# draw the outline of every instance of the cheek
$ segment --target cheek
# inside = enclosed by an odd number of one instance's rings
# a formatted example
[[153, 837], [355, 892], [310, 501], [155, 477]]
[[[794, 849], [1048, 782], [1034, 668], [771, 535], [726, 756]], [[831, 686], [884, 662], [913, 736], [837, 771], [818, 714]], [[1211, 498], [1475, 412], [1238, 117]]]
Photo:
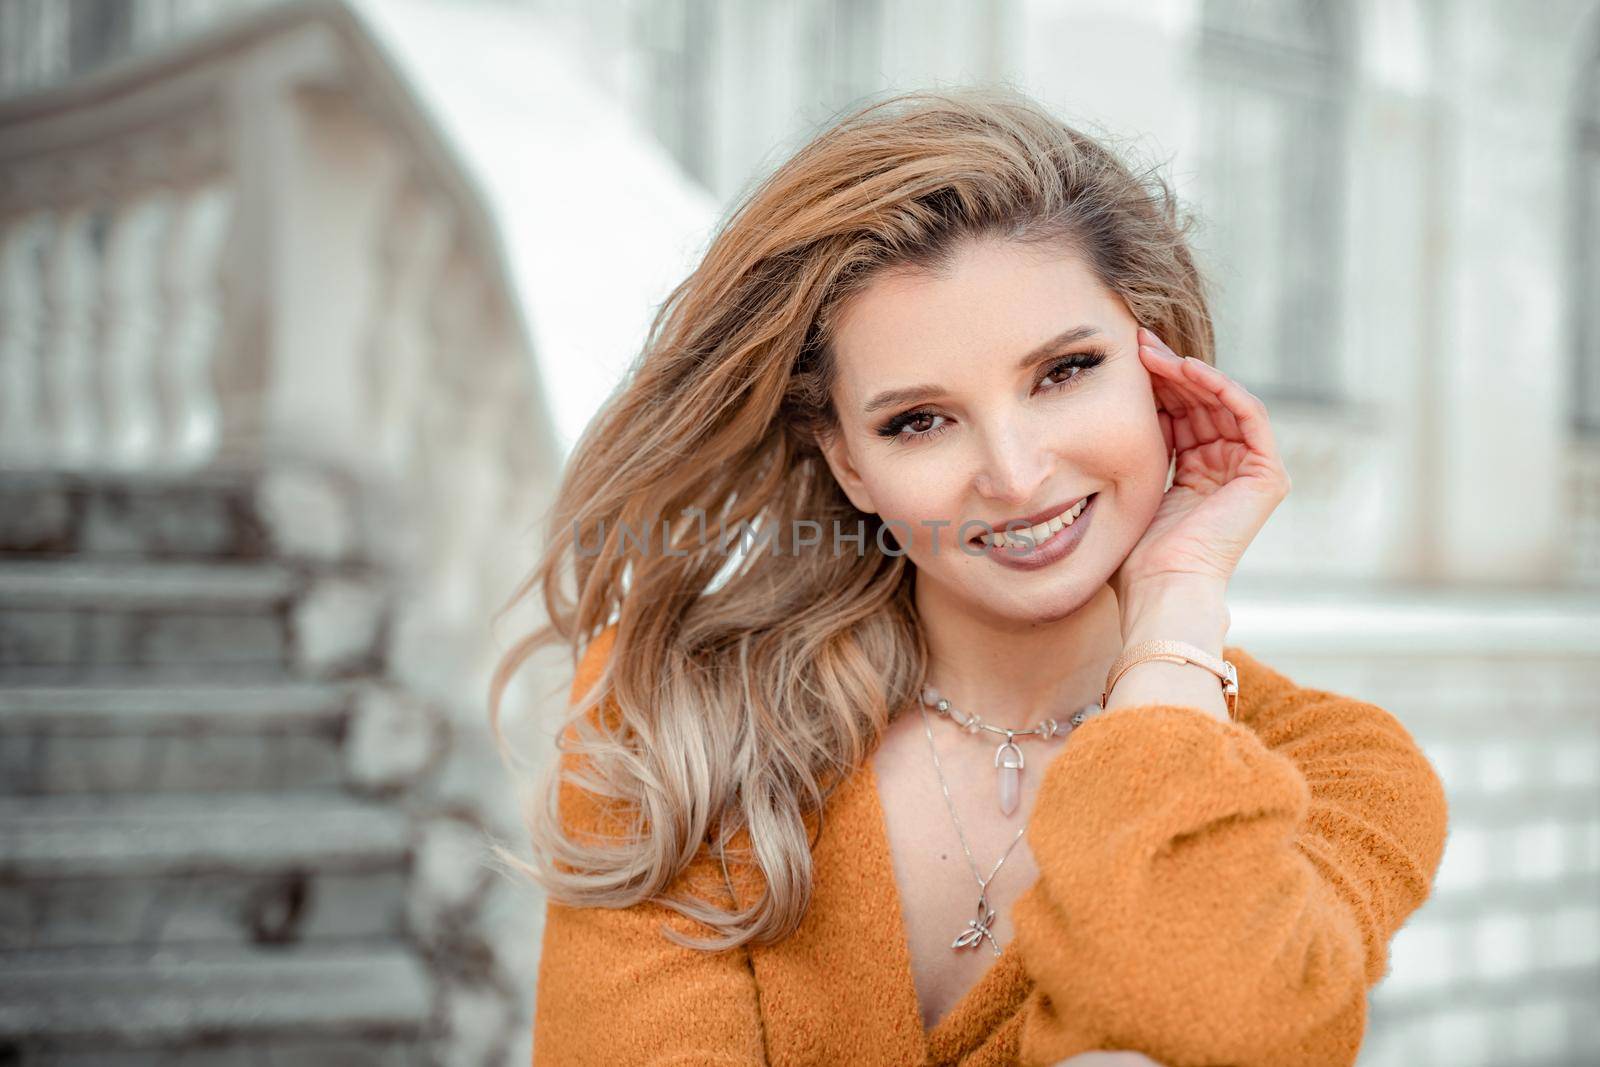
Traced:
[[1160, 463], [1164, 471], [1167, 458], [1167, 449], [1159, 422], [1152, 413], [1148, 418], [1140, 414], [1131, 417], [1125, 410], [1115, 419], [1108, 421], [1097, 445], [1097, 449], [1121, 476], [1137, 476], [1148, 472], [1152, 464]]
[[1148, 380], [1130, 376], [1096, 395], [1092, 413], [1095, 430], [1092, 441], [1086, 445], [1114, 470], [1117, 480], [1146, 477], [1153, 464], [1160, 463], [1163, 479], [1168, 453]]
[[1125, 419], [1115, 428], [1114, 444], [1105, 450], [1106, 465], [1098, 480], [1111, 489], [1111, 506], [1102, 513], [1114, 522], [1106, 523], [1108, 531], [1117, 530], [1133, 536], [1144, 529], [1163, 500], [1169, 453], [1158, 422], [1153, 417], [1146, 421]]
[[903, 458], [898, 463], [886, 465], [873, 479], [872, 490], [881, 518], [895, 521], [890, 528], [895, 538], [915, 556], [931, 549], [936, 529], [928, 523], [949, 520], [952, 526], [937, 530], [941, 554], [952, 544], [954, 523], [963, 498], [951, 464], [931, 457]]
[[1121, 377], [1112, 381], [1096, 382], [1073, 399], [1061, 401], [1058, 408], [1041, 410], [1031, 430], [1034, 439], [1042, 443], [1053, 457], [1058, 489], [1071, 490], [1095, 485], [1112, 486], [1147, 476], [1150, 466], [1159, 460], [1165, 472], [1166, 448], [1147, 381]]

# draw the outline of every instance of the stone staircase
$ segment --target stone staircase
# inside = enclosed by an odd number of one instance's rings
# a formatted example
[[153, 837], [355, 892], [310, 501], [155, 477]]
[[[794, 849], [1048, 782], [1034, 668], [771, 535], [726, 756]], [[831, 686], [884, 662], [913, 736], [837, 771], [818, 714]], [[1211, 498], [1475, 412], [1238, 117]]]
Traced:
[[0, 474], [0, 1063], [450, 1063], [450, 991], [481, 947], [464, 938], [476, 883], [430, 888], [421, 872], [426, 849], [473, 839], [470, 819], [429, 810], [427, 780], [446, 745], [442, 718], [385, 681], [381, 654], [386, 582], [358, 559], [296, 556], [274, 529], [312, 530], [341, 523], [341, 493], [332, 481], [222, 470], [195, 476]]

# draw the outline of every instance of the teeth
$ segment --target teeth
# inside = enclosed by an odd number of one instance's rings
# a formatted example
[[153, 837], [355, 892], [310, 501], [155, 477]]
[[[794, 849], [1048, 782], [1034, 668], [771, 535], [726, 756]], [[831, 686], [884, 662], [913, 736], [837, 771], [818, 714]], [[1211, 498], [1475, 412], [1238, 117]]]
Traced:
[[1035, 547], [1055, 533], [1072, 524], [1088, 504], [1087, 497], [1075, 506], [1062, 514], [1029, 529], [1016, 531], [1009, 540], [1003, 530], [981, 535], [979, 539], [982, 544], [1005, 548], [1013, 540], [1021, 545], [1023, 537], [1027, 537]]

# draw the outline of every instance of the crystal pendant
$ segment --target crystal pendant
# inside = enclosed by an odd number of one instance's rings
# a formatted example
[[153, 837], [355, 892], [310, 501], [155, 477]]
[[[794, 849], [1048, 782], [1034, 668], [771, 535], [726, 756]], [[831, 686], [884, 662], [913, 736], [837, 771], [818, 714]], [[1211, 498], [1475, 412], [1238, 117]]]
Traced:
[[1020, 779], [1024, 764], [1023, 753], [1013, 741], [1009, 739], [997, 748], [995, 762], [998, 772], [999, 807], [1002, 813], [1009, 816], [1017, 810], [1020, 802]]

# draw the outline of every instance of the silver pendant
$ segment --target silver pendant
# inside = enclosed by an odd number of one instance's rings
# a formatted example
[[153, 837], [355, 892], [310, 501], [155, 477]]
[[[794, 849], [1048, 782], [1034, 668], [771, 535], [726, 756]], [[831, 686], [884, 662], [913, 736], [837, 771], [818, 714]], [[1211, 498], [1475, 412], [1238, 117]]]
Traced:
[[968, 921], [966, 929], [956, 937], [951, 946], [954, 950], [979, 945], [986, 936], [993, 946], [995, 955], [1001, 955], [1000, 948], [990, 929], [995, 917], [995, 912], [988, 904], [985, 892], [978, 898], [976, 917]]

